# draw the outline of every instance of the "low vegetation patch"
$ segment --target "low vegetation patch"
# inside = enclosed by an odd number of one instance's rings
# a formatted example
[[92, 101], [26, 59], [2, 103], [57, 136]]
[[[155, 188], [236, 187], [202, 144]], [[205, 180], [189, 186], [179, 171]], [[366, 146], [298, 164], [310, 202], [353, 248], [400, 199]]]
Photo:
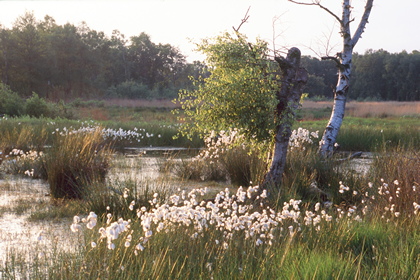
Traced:
[[[48, 226], [31, 239], [37, 248], [26, 253], [23, 248], [7, 249], [0, 265], [0, 278], [7, 279], [132, 279], [136, 278], [159, 279], [380, 279], [388, 278], [415, 279], [420, 278], [420, 248], [419, 241], [420, 213], [419, 159], [418, 146], [420, 137], [415, 118], [381, 119], [348, 118], [341, 129], [338, 150], [369, 150], [374, 155], [369, 170], [360, 174], [349, 169], [343, 153], [339, 153], [329, 161], [317, 158], [318, 131], [326, 121], [299, 122], [308, 129], [296, 129], [291, 138], [281, 194], [272, 189], [261, 193], [257, 203], [250, 203], [249, 199], [258, 189], [268, 153], [268, 149], [256, 149], [232, 138], [232, 134], [218, 134], [204, 142], [204, 147], [194, 159], [186, 158], [167, 161], [161, 170], [177, 171], [185, 181], [169, 181], [172, 174], [165, 173], [160, 179], [146, 180], [137, 177], [107, 176], [115, 160], [110, 156], [111, 144], [120, 141], [122, 147], [131, 141], [139, 146], [145, 143], [165, 143], [165, 130], [157, 132], [121, 128], [101, 127], [100, 123], [28, 118], [1, 118], [0, 130], [10, 134], [1, 134], [1, 172], [24, 176], [48, 178], [51, 187], [51, 197], [44, 197], [35, 203], [23, 199], [17, 200], [14, 207], [0, 207], [0, 213], [6, 217], [13, 211], [15, 215], [28, 215], [29, 222], [67, 221], [68, 237], [75, 238], [80, 242], [70, 249], [59, 242], [51, 246]], [[219, 193], [209, 188], [186, 188], [199, 183], [186, 178], [202, 181], [222, 180], [226, 188]], [[113, 167], [123, 169], [142, 168], [138, 165]], [[16, 191], [18, 187], [8, 188], [5, 182], [3, 191]]]

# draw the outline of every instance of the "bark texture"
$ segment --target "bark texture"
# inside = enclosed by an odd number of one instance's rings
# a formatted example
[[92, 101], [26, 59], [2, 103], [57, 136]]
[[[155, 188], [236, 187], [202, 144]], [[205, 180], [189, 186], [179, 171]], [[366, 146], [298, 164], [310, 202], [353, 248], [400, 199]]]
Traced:
[[343, 0], [342, 7], [342, 14], [341, 18], [332, 13], [332, 12], [318, 3], [317, 5], [335, 17], [340, 22], [340, 30], [343, 40], [342, 52], [333, 57], [323, 57], [323, 59], [329, 59], [333, 60], [337, 63], [338, 71], [338, 81], [334, 93], [334, 104], [331, 116], [320, 142], [319, 152], [322, 157], [328, 157], [332, 155], [335, 143], [344, 117], [347, 94], [350, 84], [353, 50], [358, 41], [361, 37], [369, 18], [370, 13], [373, 5], [373, 0], [367, 0], [366, 3], [365, 9], [357, 29], [352, 37], [350, 30], [350, 23], [354, 20], [350, 18], [352, 8], [350, 4], [351, 0]]
[[285, 166], [289, 139], [292, 132], [291, 128], [298, 108], [303, 89], [307, 82], [308, 78], [308, 74], [306, 70], [300, 67], [301, 51], [297, 48], [291, 48], [286, 58], [276, 57], [275, 60], [280, 64], [282, 79], [282, 83], [280, 91], [277, 94], [278, 103], [277, 108], [278, 117], [283, 121], [278, 125], [275, 138], [275, 142], [272, 160], [269, 170], [265, 176], [262, 186], [265, 189], [270, 186], [278, 186], [280, 185]]

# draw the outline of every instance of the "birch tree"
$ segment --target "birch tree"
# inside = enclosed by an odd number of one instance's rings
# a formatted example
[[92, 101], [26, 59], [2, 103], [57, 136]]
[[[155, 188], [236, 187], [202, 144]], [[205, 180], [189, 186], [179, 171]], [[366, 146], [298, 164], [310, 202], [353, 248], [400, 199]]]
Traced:
[[301, 2], [293, 0], [288, 0], [291, 2], [302, 5], [317, 6], [324, 10], [338, 21], [340, 28], [340, 34], [342, 38], [342, 50], [334, 56], [326, 56], [321, 58], [324, 60], [332, 60], [337, 64], [338, 72], [338, 80], [334, 92], [334, 104], [331, 116], [320, 142], [319, 150], [321, 157], [327, 157], [332, 155], [333, 149], [344, 117], [347, 94], [350, 84], [353, 50], [363, 33], [369, 18], [373, 4], [373, 0], [366, 0], [364, 11], [357, 28], [353, 35], [351, 32], [350, 25], [355, 20], [351, 18], [351, 12], [352, 8], [351, 4], [351, 0], [342, 0], [342, 12], [341, 16], [336, 14], [326, 7], [321, 4], [321, 0], [312, 0], [312, 2]]

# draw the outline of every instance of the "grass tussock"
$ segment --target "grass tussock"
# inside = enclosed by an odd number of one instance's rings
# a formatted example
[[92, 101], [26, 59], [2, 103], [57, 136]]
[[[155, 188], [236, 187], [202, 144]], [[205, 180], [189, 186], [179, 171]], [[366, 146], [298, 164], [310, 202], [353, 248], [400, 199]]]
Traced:
[[83, 198], [84, 190], [85, 186], [98, 182], [104, 182], [109, 166], [110, 147], [106, 145], [104, 147], [104, 140], [101, 128], [93, 131], [74, 133], [70, 133], [63, 135], [57, 134], [54, 142], [52, 146], [45, 154], [43, 159], [52, 197], [57, 198], [66, 198], [79, 199]]

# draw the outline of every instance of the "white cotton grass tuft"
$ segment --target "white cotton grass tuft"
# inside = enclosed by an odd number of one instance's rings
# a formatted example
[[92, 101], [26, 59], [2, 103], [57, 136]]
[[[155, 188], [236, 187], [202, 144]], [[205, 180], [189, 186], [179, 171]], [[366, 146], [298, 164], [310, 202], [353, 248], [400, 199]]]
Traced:
[[[132, 248], [133, 254], [137, 255], [148, 246], [153, 246], [151, 242], [158, 236], [181, 233], [193, 240], [198, 240], [206, 235], [209, 230], [215, 231], [212, 243], [222, 250], [227, 250], [235, 244], [235, 238], [240, 234], [254, 246], [259, 247], [271, 246], [282, 236], [292, 238], [299, 234], [306, 234], [309, 227], [309, 232], [322, 233], [325, 228], [331, 227], [333, 223], [344, 219], [350, 223], [361, 222], [372, 208], [373, 196], [374, 190], [356, 192], [363, 200], [362, 204], [357, 207], [353, 205], [339, 206], [329, 202], [318, 202], [310, 207], [303, 205], [301, 200], [292, 199], [285, 201], [278, 211], [265, 206], [260, 208], [246, 203], [248, 197], [252, 196], [256, 192], [260, 193], [260, 197], [264, 197], [264, 191], [259, 192], [259, 186], [252, 186], [246, 189], [240, 186], [235, 194], [228, 189], [221, 191], [211, 200], [199, 201], [199, 196], [205, 194], [206, 190], [200, 189], [194, 189], [188, 192], [181, 190], [169, 197], [166, 204], [156, 193], [152, 197], [163, 201], [158, 204], [153, 204], [150, 209], [137, 204], [133, 201], [126, 206], [132, 211], [130, 205], [137, 205], [136, 217], [133, 221], [120, 218], [116, 220], [110, 213], [106, 214], [107, 221], [103, 223], [97, 232], [98, 236], [97, 240], [106, 240], [106, 242], [99, 242], [91, 247], [94, 249], [104, 243], [109, 250], [114, 250], [118, 246]], [[404, 214], [395, 202], [395, 198], [382, 209], [384, 218], [389, 220], [400, 219]], [[84, 219], [87, 229], [97, 224], [97, 215], [92, 212]], [[382, 190], [381, 201], [389, 201], [386, 192], [390, 187], [383, 180], [378, 189]], [[72, 226], [72, 231], [77, 232], [81, 230], [83, 224], [78, 216], [74, 216]], [[339, 189], [346, 193], [350, 188], [341, 181]], [[412, 206], [416, 214], [420, 211], [420, 205], [415, 201]], [[355, 194], [352, 190], [349, 194]]]

